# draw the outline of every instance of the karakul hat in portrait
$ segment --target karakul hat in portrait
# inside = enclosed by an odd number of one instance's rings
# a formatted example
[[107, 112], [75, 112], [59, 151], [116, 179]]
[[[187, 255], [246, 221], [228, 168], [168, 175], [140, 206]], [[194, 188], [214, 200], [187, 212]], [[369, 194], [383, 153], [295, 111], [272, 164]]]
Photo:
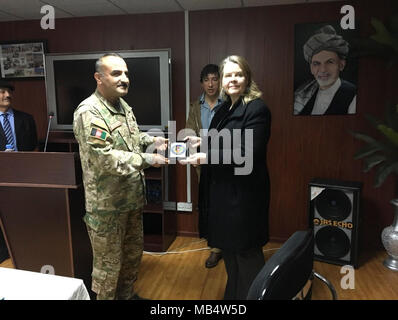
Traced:
[[336, 52], [339, 56], [344, 58], [347, 56], [349, 49], [349, 43], [342, 38], [342, 36], [336, 34], [335, 29], [331, 25], [327, 25], [316, 31], [314, 35], [308, 39], [308, 41], [304, 44], [303, 49], [305, 60], [311, 64], [312, 56], [324, 50]]

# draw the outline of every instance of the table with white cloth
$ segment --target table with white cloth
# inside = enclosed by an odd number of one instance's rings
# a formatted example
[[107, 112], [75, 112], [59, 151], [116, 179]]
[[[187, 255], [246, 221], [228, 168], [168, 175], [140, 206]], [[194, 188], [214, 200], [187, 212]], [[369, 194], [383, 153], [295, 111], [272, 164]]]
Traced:
[[35, 272], [0, 267], [0, 300], [90, 300], [90, 297], [86, 288], [82, 280], [79, 279]]

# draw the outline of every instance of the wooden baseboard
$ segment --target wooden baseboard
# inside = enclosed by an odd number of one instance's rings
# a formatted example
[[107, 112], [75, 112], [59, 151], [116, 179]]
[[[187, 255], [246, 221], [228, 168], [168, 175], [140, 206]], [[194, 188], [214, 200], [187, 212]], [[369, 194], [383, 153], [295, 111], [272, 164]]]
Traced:
[[178, 231], [177, 234], [177, 236], [186, 237], [194, 237], [199, 238], [199, 234], [198, 232], [184, 231]]
[[[177, 234], [177, 236], [186, 237], [194, 237], [198, 238], [199, 237], [199, 233], [198, 232], [184, 231], [178, 231]], [[273, 242], [277, 242], [282, 243], [286, 241], [287, 239], [288, 238], [278, 237], [270, 237], [270, 239], [269, 241]]]
[[277, 242], [282, 243], [286, 241], [287, 239], [288, 238], [280, 237], [273, 237], [271, 236], [269, 241], [273, 242]]

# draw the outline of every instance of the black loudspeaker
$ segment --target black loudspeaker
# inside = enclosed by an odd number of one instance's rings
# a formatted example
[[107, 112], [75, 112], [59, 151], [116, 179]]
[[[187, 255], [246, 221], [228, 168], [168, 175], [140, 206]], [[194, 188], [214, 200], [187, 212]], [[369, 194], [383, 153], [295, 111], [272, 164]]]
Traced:
[[356, 269], [358, 266], [358, 239], [360, 224], [360, 203], [362, 183], [321, 179], [317, 178], [312, 180], [309, 185], [309, 196], [310, 194], [309, 209], [310, 224], [314, 231], [314, 259], [329, 263], [341, 265], [351, 265]]

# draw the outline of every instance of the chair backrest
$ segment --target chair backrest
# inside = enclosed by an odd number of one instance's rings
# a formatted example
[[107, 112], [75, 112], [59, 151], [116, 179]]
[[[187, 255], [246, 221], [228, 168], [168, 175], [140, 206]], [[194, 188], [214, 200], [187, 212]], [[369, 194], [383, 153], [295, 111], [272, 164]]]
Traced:
[[314, 239], [312, 229], [304, 231], [296, 231], [282, 246], [277, 252], [273, 254], [256, 277], [249, 290], [247, 300], [288, 300], [294, 298], [305, 285], [310, 278], [312, 273], [313, 265]]

